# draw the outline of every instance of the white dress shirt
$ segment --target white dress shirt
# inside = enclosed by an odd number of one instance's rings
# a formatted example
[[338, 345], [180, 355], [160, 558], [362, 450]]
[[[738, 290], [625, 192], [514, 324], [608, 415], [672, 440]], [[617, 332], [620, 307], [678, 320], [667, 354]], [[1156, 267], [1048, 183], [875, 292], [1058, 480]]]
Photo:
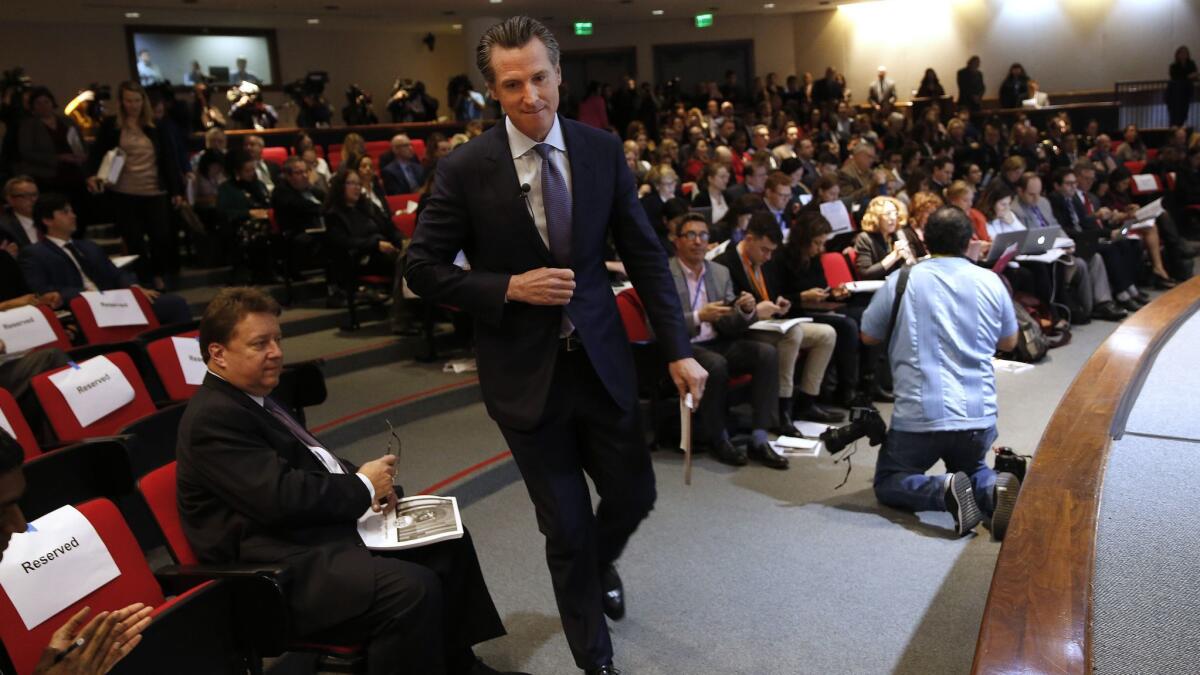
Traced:
[[687, 265], [681, 262], [680, 267], [683, 272], [688, 293], [691, 300], [691, 310], [694, 324], [698, 326], [698, 334], [691, 339], [692, 343], [701, 343], [715, 339], [719, 336], [711, 323], [700, 320], [700, 310], [709, 302], [705, 282], [704, 274], [706, 267], [698, 274]]
[[[519, 184], [528, 184], [530, 189], [526, 196], [536, 228], [544, 243], [549, 249], [549, 239], [541, 189], [541, 157], [534, 148], [539, 143], [525, 135], [514, 126], [510, 119], [506, 115], [505, 122], [509, 144]], [[571, 170], [564, 139], [559, 120], [556, 116], [552, 127], [543, 142], [554, 148], [550, 159], [563, 177], [568, 192], [573, 194]]]
[[79, 261], [70, 251], [66, 250], [67, 240], [60, 239], [47, 235], [46, 239], [63, 249], [68, 258], [72, 261], [79, 273], [83, 281], [83, 289], [86, 291], [99, 291], [98, 286], [87, 275], [82, 268]]

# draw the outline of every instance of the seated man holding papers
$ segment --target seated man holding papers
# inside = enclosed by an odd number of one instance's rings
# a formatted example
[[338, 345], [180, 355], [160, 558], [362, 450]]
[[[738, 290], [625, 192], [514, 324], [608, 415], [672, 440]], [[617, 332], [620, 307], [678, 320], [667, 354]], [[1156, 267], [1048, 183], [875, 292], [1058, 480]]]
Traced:
[[[837, 331], [831, 326], [806, 319], [788, 327], [782, 332], [754, 329], [747, 334], [749, 338], [775, 344], [779, 357], [779, 426], [782, 434], [796, 435], [792, 423], [794, 413], [801, 419], [826, 423], [840, 422], [844, 417], [840, 413], [822, 408], [816, 402], [826, 370], [832, 357], [837, 341]], [[743, 241], [729, 248], [714, 260], [728, 268], [735, 292], [751, 294], [757, 302], [756, 311], [760, 319], [771, 320], [789, 313], [792, 308], [792, 297], [799, 298], [794, 289], [785, 287], [786, 276], [772, 256], [783, 243], [783, 234], [772, 213], [760, 212], [752, 216]], [[795, 373], [801, 350], [807, 350], [800, 376], [799, 393], [795, 395]]]
[[751, 374], [753, 418], [749, 453], [766, 466], [786, 470], [789, 461], [770, 448], [767, 430], [775, 426], [777, 405], [779, 356], [774, 345], [748, 338], [749, 326], [759, 320], [755, 298], [746, 292], [736, 297], [729, 272], [723, 265], [705, 259], [709, 237], [708, 225], [700, 214], [688, 214], [673, 219], [669, 226], [676, 253], [669, 264], [697, 360], [710, 375], [698, 410], [694, 435], [698, 446], [711, 448], [718, 460], [730, 465], [744, 465], [748, 454], [731, 443], [726, 424], [728, 384], [730, 376]]
[[[61, 195], [45, 194], [39, 198], [34, 210], [35, 225], [42, 234], [42, 240], [21, 250], [20, 255], [21, 267], [29, 287], [36, 294], [59, 293], [65, 304], [84, 291], [103, 291], [135, 287], [133, 275], [117, 268], [94, 242], [84, 239], [72, 239], [76, 226], [76, 217], [68, 200]], [[191, 321], [191, 314], [185, 298], [142, 288], [142, 291], [151, 302], [156, 316], [164, 324]]]
[[[141, 641], [141, 633], [149, 625], [152, 608], [137, 603], [115, 611], [101, 611], [89, 620], [90, 608], [84, 608], [74, 615], [55, 632], [33, 671], [33, 675], [102, 675], [110, 670]], [[21, 446], [6, 432], [0, 429], [0, 562], [8, 548], [13, 535], [28, 532], [29, 528], [19, 505], [27, 485], [22, 471], [23, 453]]]
[[470, 646], [506, 634], [487, 588], [469, 536], [402, 551], [370, 551], [359, 536], [358, 522], [364, 515], [394, 508], [397, 498], [393, 488], [395, 456], [386, 454], [359, 467], [337, 458], [269, 396], [278, 383], [283, 361], [278, 303], [259, 290], [235, 287], [222, 290], [207, 308], [200, 327], [200, 349], [209, 371], [184, 413], [178, 435], [178, 503], [185, 534], [201, 561], [208, 563], [254, 562], [287, 564], [292, 571], [289, 600], [295, 632], [309, 640], [345, 644], [367, 642], [368, 673], [420, 673], [424, 675], [483, 675], [497, 673], [475, 658]]

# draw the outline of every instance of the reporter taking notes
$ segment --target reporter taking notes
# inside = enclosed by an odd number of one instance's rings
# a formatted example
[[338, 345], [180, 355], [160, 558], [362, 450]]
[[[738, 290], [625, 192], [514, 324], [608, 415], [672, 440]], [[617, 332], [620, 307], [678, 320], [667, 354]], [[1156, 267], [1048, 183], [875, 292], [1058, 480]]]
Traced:
[[368, 551], [357, 533], [357, 520], [368, 511], [394, 508], [395, 455], [386, 454], [359, 467], [336, 457], [269, 395], [279, 382], [283, 360], [278, 303], [256, 288], [224, 288], [207, 307], [199, 329], [201, 353], [209, 369], [203, 383], [186, 408], [178, 434], [178, 504], [184, 531], [197, 556], [205, 563], [283, 563], [290, 568], [289, 604], [294, 631], [308, 641], [342, 644], [366, 643], [368, 674], [408, 672], [435, 675], [487, 675], [497, 673], [475, 657], [470, 646], [505, 634], [481, 572], [470, 536], [399, 552]]

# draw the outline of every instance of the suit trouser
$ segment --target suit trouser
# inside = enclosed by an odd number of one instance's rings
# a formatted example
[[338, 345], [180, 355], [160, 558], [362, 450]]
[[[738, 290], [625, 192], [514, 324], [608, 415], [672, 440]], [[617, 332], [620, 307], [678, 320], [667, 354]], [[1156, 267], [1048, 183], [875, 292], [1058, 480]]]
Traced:
[[[542, 420], [534, 429], [521, 430], [499, 425], [521, 472], [535, 510], [539, 528], [546, 539], [546, 556], [565, 635], [577, 665], [583, 669], [596, 669], [612, 660], [613, 650], [603, 610], [601, 572], [618, 559], [629, 538], [654, 505], [656, 497], [655, 477], [637, 408], [622, 410], [608, 393], [583, 349], [569, 352], [559, 350]], [[585, 474], [593, 480], [600, 502], [594, 513]]]
[[33, 351], [29, 351], [21, 356], [0, 363], [0, 387], [10, 392], [17, 401], [27, 422], [40, 442], [46, 445], [52, 444], [54, 437], [40, 403], [37, 399], [31, 386], [31, 380], [36, 375], [67, 364], [68, 359], [65, 353], [55, 347]]
[[463, 538], [398, 552], [373, 552], [376, 596], [367, 611], [348, 621], [306, 638], [313, 641], [340, 643], [358, 643], [367, 640], [367, 674], [372, 675], [399, 674], [410, 675], [466, 675], [475, 662], [470, 646], [504, 635], [505, 631], [486, 586], [469, 532], [464, 531]]
[[837, 343], [837, 332], [832, 326], [815, 323], [805, 323], [794, 326], [784, 334], [768, 331], [750, 330], [747, 335], [752, 339], [774, 345], [778, 353], [779, 367], [779, 398], [792, 398], [795, 387], [794, 378], [800, 351], [809, 350], [802, 366], [799, 388], [805, 394], [816, 396], [820, 393], [821, 384]]
[[144, 196], [112, 192], [114, 203], [114, 217], [115, 223], [130, 255], [139, 255], [140, 259], [135, 264], [140, 282], [148, 286], [154, 277], [178, 273], [178, 252], [169, 199], [166, 194]]
[[703, 443], [717, 443], [727, 435], [726, 420], [728, 412], [728, 381], [731, 376], [749, 374], [753, 377], [750, 386], [754, 428], [766, 430], [775, 426], [778, 412], [778, 390], [779, 359], [777, 349], [770, 344], [749, 339], [730, 340], [720, 339], [693, 345], [694, 357], [709, 374], [699, 408], [694, 414], [695, 439]]

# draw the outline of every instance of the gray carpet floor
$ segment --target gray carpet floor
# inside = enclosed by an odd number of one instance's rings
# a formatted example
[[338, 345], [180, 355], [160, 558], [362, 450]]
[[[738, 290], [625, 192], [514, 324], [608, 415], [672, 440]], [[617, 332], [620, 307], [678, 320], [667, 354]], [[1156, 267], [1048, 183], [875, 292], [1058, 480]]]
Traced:
[[[628, 593], [629, 617], [612, 626], [618, 665], [634, 675], [704, 672], [762, 674], [896, 673], [930, 675], [968, 672], [999, 545], [984, 530], [964, 539], [952, 538], [948, 513], [909, 514], [879, 506], [870, 488], [876, 450], [861, 445], [848, 484], [835, 491], [846, 470], [827, 457], [794, 460], [790, 471], [780, 472], [753, 465], [735, 470], [706, 457], [698, 458], [692, 487], [683, 486], [680, 456], [662, 449], [654, 455], [660, 493], [656, 509], [634, 537], [619, 565]], [[532, 508], [514, 463], [507, 458], [441, 491], [460, 497], [487, 579], [510, 634], [476, 649], [492, 666], [546, 675], [576, 672], [560, 628]], [[470, 403], [405, 423], [400, 431], [406, 443], [399, 477], [410, 493], [505, 451], [503, 439], [479, 402]], [[1116, 326], [1108, 322], [1077, 328], [1072, 345], [1053, 351], [1045, 362], [1022, 374], [998, 373], [1000, 443], [1031, 454], [1054, 408], [1084, 361]], [[310, 411], [310, 420], [321, 423], [413, 391], [461, 379], [412, 362], [331, 377], [329, 402]], [[339, 436], [338, 452], [357, 462], [378, 456], [387, 443], [381, 422]]]
[[1200, 596], [1195, 591], [1200, 578], [1192, 519], [1200, 502], [1185, 481], [1200, 461], [1200, 387], [1195, 379], [1200, 360], [1196, 345], [1200, 339], [1200, 317], [1193, 316], [1162, 349], [1131, 412], [1123, 439], [1113, 443], [1105, 476], [1098, 525], [1094, 588], [1093, 631], [1095, 672], [1120, 675], [1200, 673]]

